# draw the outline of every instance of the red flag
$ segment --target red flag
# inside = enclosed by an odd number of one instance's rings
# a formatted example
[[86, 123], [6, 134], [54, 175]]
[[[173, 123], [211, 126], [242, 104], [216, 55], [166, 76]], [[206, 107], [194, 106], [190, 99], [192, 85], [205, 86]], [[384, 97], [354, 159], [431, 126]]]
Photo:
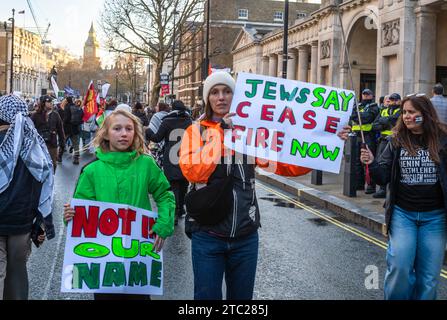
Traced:
[[98, 106], [96, 100], [96, 95], [93, 83], [93, 81], [91, 81], [88, 88], [86, 96], [85, 95], [83, 106], [84, 104], [84, 112], [83, 121], [86, 122], [90, 117], [98, 112]]

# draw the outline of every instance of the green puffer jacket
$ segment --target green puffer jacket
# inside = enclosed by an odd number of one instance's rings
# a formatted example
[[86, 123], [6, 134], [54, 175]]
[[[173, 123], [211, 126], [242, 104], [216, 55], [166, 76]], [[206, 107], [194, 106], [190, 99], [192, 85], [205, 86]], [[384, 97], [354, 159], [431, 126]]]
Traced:
[[151, 157], [147, 155], [137, 155], [136, 151], [130, 152], [102, 152], [98, 147], [96, 154], [98, 160], [94, 161], [83, 168], [79, 177], [75, 192], [73, 197], [79, 199], [124, 204], [148, 210], [152, 210], [148, 194], [152, 195], [157, 205], [158, 213], [158, 217], [157, 221], [153, 227], [153, 231], [163, 239], [173, 234], [174, 228], [175, 199], [173, 194], [170, 190], [170, 185], [164, 174], [159, 168]]

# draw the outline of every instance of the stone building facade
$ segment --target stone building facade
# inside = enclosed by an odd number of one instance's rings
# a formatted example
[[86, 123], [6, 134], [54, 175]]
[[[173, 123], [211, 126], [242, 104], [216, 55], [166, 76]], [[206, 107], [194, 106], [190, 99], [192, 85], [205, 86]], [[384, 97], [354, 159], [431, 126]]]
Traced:
[[[210, 34], [209, 51], [210, 63], [212, 68], [228, 68], [233, 69], [232, 46], [242, 28], [257, 29], [259, 33], [264, 34], [278, 28], [282, 28], [284, 15], [284, 1], [262, 0], [210, 0]], [[201, 67], [200, 72], [180, 81], [178, 91], [178, 96], [190, 105], [201, 100], [201, 95], [200, 90], [202, 78], [202, 65], [205, 54], [205, 47], [204, 45], [195, 50], [197, 52], [185, 55], [182, 59], [180, 67], [180, 75], [185, 75], [186, 70], [193, 71], [193, 65]], [[289, 25], [306, 17], [312, 12], [319, 8], [319, 4], [309, 3], [305, 0], [300, 2], [290, 2], [289, 15]], [[204, 40], [206, 35], [199, 31], [197, 37]]]
[[[41, 89], [47, 89], [48, 85], [45, 54], [42, 45], [40, 36], [27, 30], [15, 26], [14, 31], [14, 49], [13, 72], [13, 91], [20, 92], [23, 97], [30, 98], [35, 98], [41, 95]], [[11, 26], [7, 24], [7, 28], [2, 28], [0, 35], [0, 93], [4, 94], [11, 92], [10, 85], [11, 45], [12, 36]]]
[[[447, 88], [447, 3], [439, 0], [350, 0], [346, 1], [331, 0], [322, 2], [321, 8], [311, 13], [309, 17], [297, 22], [289, 28], [288, 39], [289, 50], [288, 71], [288, 78], [337, 87], [353, 88], [358, 96], [363, 88], [369, 88], [375, 91], [377, 97], [393, 92], [397, 92], [403, 95], [416, 92], [430, 95], [432, 86], [437, 82], [441, 82]], [[257, 40], [246, 30], [242, 30], [233, 47], [233, 64], [235, 72], [250, 72], [280, 77], [282, 62], [283, 31], [279, 30], [270, 33]], [[345, 41], [352, 73], [352, 85], [345, 47]]]

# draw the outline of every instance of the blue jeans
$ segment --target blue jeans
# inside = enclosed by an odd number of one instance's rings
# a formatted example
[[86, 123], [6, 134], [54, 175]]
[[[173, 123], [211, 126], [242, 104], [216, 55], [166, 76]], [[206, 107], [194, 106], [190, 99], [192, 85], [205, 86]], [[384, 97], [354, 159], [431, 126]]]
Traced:
[[428, 212], [421, 212], [407, 211], [395, 205], [390, 226], [390, 235], [386, 258], [387, 262], [387, 270], [384, 283], [384, 292], [386, 300], [432, 300], [436, 299], [436, 293], [441, 269], [443, 264], [446, 241], [446, 214], [444, 209], [436, 210]]
[[219, 238], [203, 231], [192, 232], [192, 258], [194, 277], [194, 300], [222, 300], [222, 287], [223, 277], [225, 273], [226, 291], [226, 300], [248, 300], [252, 299], [257, 264], [259, 239], [257, 231], [243, 238], [233, 239], [227, 239]]

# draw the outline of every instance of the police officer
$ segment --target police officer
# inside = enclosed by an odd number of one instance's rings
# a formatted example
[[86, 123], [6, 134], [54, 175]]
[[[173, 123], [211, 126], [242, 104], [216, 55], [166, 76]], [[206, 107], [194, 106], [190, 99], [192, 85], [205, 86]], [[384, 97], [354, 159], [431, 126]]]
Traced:
[[[385, 98], [384, 104], [384, 108], [380, 112], [373, 124], [373, 131], [380, 132], [380, 136], [378, 140], [377, 152], [376, 153], [378, 157], [385, 148], [388, 142], [388, 138], [392, 133], [392, 129], [395, 125], [400, 115], [400, 111], [401, 97], [398, 93], [393, 93]], [[380, 186], [379, 190], [373, 195], [373, 198], [386, 198], [386, 186]]]
[[[352, 128], [352, 132], [356, 134], [357, 141], [355, 144], [354, 156], [351, 161], [355, 161], [355, 169], [357, 182], [356, 185], [358, 190], [364, 190], [365, 184], [365, 171], [363, 165], [360, 160], [360, 153], [362, 141], [360, 131], [363, 131], [365, 142], [373, 154], [375, 154], [376, 140], [375, 133], [372, 129], [372, 124], [380, 112], [378, 106], [373, 100], [374, 96], [372, 91], [369, 89], [364, 89], [362, 92], [362, 97], [361, 101], [357, 106], [361, 119], [362, 126], [360, 126], [357, 110], [354, 108], [353, 112], [350, 119], [350, 124]], [[371, 194], [376, 192], [376, 187], [374, 183], [370, 182], [365, 191], [366, 194]]]

